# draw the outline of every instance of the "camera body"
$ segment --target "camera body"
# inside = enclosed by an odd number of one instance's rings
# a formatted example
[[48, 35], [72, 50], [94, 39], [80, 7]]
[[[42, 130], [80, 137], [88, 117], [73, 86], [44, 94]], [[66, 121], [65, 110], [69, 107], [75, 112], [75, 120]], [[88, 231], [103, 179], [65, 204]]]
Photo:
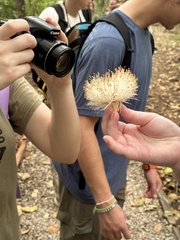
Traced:
[[[37, 17], [31, 16], [27, 16], [23, 18], [28, 22], [30, 29], [30, 34], [31, 34], [35, 37], [37, 41], [37, 45], [33, 50], [35, 54], [34, 58], [31, 62], [49, 74], [52, 74], [58, 77], [62, 77], [68, 74], [71, 70], [74, 64], [75, 59], [75, 55], [73, 50], [67, 46], [64, 42], [63, 42], [54, 38], [60, 34], [60, 30], [55, 27], [52, 25]], [[23, 32], [15, 34], [12, 38], [24, 33], [25, 32]], [[0, 27], [4, 22], [5, 21], [0, 21]]]

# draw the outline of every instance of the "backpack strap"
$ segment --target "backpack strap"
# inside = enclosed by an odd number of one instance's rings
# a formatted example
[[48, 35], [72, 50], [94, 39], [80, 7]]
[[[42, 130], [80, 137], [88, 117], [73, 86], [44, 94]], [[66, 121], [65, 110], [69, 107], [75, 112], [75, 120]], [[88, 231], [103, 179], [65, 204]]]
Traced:
[[[68, 23], [65, 21], [65, 17], [64, 12], [61, 6], [59, 5], [61, 4], [56, 3], [58, 4], [54, 4], [50, 6], [54, 8], [55, 8], [56, 11], [59, 17], [59, 19], [58, 23], [60, 26], [63, 32], [65, 32], [67, 27], [68, 27]], [[91, 22], [92, 18], [92, 14], [90, 9], [84, 9], [86, 10], [82, 10], [83, 15], [85, 19], [87, 22]]]
[[154, 38], [151, 32], [150, 33], [150, 37], [152, 49], [152, 53], [153, 55], [156, 50], [157, 52], [157, 48], [155, 46]]
[[82, 10], [83, 15], [85, 19], [87, 22], [91, 22], [92, 20], [92, 13], [90, 9], [88, 8], [89, 9]]
[[123, 20], [120, 15], [115, 12], [114, 12], [105, 16], [98, 20], [96, 21], [98, 22], [102, 22], [104, 21], [109, 23], [115, 26], [121, 35], [124, 41], [126, 48], [126, 50], [123, 61], [121, 65], [123, 68], [128, 69], [130, 67], [131, 59], [131, 54], [133, 51], [131, 45], [130, 35], [129, 30], [127, 26]]
[[6, 117], [8, 118], [8, 108], [9, 102], [10, 92], [10, 88], [9, 86], [7, 87], [2, 90], [0, 90], [0, 105]]
[[68, 23], [65, 21], [65, 17], [64, 12], [61, 6], [59, 5], [61, 4], [56, 3], [58, 4], [51, 5], [51, 7], [53, 7], [56, 11], [59, 17], [59, 19], [58, 23], [60, 26], [63, 32], [66, 32], [66, 28], [68, 27]]

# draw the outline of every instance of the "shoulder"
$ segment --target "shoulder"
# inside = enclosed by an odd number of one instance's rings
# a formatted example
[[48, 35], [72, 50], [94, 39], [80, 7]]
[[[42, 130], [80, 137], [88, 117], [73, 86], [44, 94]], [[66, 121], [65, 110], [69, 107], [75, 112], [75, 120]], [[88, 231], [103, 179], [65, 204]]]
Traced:
[[57, 12], [56, 12], [55, 8], [51, 7], [49, 7], [45, 8], [40, 14], [39, 17], [43, 19], [49, 17], [53, 18], [54, 20], [58, 22], [59, 17], [58, 16]]
[[[66, 15], [66, 12], [63, 4], [61, 3], [57, 3], [59, 4], [55, 4], [46, 8], [40, 13], [39, 17], [42, 18], [48, 17], [48, 16], [52, 18], [56, 21], [58, 22], [59, 20], [59, 18], [63, 18], [64, 19]], [[61, 16], [62, 15], [64, 16]]]
[[107, 46], [110, 46], [114, 44], [117, 45], [118, 45], [124, 42], [122, 37], [117, 28], [111, 24], [110, 24], [106, 22], [97, 22], [96, 25], [95, 25], [87, 38], [87, 39], [85, 43], [86, 44], [91, 41], [95, 41], [97, 45], [98, 44], [105, 44], [101, 47]]
[[45, 14], [47, 15], [47, 14], [51, 13], [55, 13], [56, 11], [54, 7], [50, 6], [46, 8], [40, 13], [39, 17], [40, 17]]

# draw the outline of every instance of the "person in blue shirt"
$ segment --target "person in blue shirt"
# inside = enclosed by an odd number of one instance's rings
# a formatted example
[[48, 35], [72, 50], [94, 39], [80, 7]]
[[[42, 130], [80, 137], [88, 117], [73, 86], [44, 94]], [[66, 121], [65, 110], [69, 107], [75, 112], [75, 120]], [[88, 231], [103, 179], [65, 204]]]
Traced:
[[[130, 232], [127, 226], [124, 213], [122, 209], [125, 197], [125, 190], [128, 161], [124, 156], [116, 154], [110, 150], [103, 140], [103, 134], [101, 128], [101, 124], [103, 113], [94, 111], [88, 106], [84, 94], [83, 88], [86, 80], [95, 74], [103, 75], [109, 70], [113, 71], [116, 68], [121, 65], [125, 51], [125, 45], [123, 40], [117, 29], [113, 26], [104, 22], [100, 22], [95, 26], [83, 45], [79, 55], [76, 67], [76, 80], [75, 97], [81, 124], [81, 147], [78, 159], [73, 165], [61, 164], [55, 164], [60, 178], [60, 204], [58, 216], [61, 222], [60, 231], [60, 240], [95, 240], [99, 239], [104, 240], [122, 239], [122, 234], [126, 239], [130, 239]], [[114, 11], [121, 16], [126, 23], [129, 29], [133, 51], [130, 69], [132, 73], [136, 75], [138, 79], [138, 100], [131, 100], [128, 106], [134, 110], [144, 111], [146, 106], [152, 71], [152, 52], [150, 36], [148, 29], [149, 26], [155, 23], [159, 23], [167, 29], [171, 29], [176, 25], [180, 23], [180, 1], [174, 0], [131, 0], [126, 2]], [[155, 168], [144, 171], [147, 182], [147, 188], [144, 196], [152, 198], [157, 196], [158, 192], [162, 188], [162, 183]], [[94, 208], [95, 214], [92, 213]]]

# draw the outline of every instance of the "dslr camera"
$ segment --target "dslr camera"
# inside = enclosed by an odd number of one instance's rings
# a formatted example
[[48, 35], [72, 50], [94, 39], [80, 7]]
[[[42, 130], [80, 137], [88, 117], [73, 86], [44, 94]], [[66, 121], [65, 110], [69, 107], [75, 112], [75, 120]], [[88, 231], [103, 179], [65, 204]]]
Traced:
[[[35, 55], [33, 60], [32, 61], [33, 65], [34, 64], [41, 69], [49, 74], [54, 75], [57, 77], [62, 77], [68, 74], [71, 70], [74, 64], [75, 59], [75, 55], [73, 50], [66, 45], [63, 41], [57, 40], [56, 41], [55, 36], [58, 36], [60, 32], [61, 31], [52, 25], [37, 17], [31, 16], [27, 16], [23, 18], [28, 22], [30, 29], [30, 34], [31, 34], [35, 37], [37, 41], [37, 45], [33, 50]], [[12, 38], [24, 33], [25, 32], [21, 32], [16, 34], [12, 37]], [[0, 21], [0, 26], [4, 23], [6, 23], [4, 21]]]

